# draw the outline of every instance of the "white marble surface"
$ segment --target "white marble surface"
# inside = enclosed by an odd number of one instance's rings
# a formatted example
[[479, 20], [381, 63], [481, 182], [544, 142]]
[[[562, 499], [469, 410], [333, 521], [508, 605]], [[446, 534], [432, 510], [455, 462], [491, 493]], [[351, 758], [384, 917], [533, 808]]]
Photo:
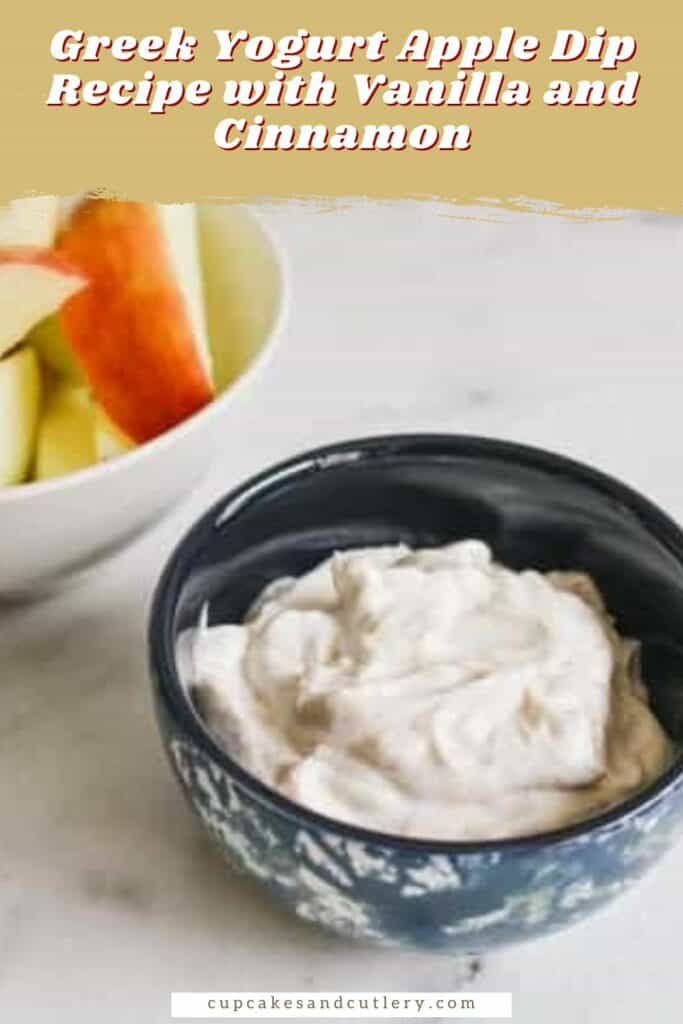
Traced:
[[[167, 1021], [171, 989], [444, 990], [462, 985], [459, 965], [445, 958], [363, 950], [325, 938], [272, 908], [255, 887], [230, 875], [201, 837], [162, 758], [151, 710], [145, 664], [144, 627], [148, 595], [165, 556], [185, 526], [217, 495], [246, 475], [297, 449], [337, 438], [383, 431], [426, 429], [487, 433], [557, 448], [624, 477], [683, 520], [683, 473], [680, 460], [683, 365], [683, 221], [636, 215], [622, 222], [576, 223], [538, 215], [481, 219], [408, 203], [392, 206], [358, 204], [329, 213], [297, 205], [268, 211], [292, 262], [294, 297], [292, 317], [283, 345], [255, 392], [237, 402], [222, 461], [191, 499], [156, 530], [78, 588], [36, 605], [0, 611], [0, 1019], [22, 1024], [45, 1019], [53, 1024], [156, 1024]], [[556, 937], [490, 957], [472, 987], [514, 992], [516, 1020], [525, 1024], [657, 1020], [658, 1024], [680, 1021], [683, 843], [637, 889], [594, 919]]]

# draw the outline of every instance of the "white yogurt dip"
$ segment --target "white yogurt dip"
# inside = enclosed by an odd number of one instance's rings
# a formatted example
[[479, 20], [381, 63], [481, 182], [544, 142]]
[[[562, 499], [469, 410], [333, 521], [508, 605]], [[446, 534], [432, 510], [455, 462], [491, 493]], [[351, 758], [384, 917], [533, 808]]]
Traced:
[[277, 581], [266, 590], [244, 625], [202, 626], [181, 638], [182, 671], [205, 723], [237, 761], [259, 779], [299, 803], [341, 821], [384, 832], [420, 838], [460, 840], [491, 839], [538, 833], [583, 819], [631, 795], [659, 776], [672, 760], [672, 745], [647, 705], [647, 694], [639, 676], [636, 643], [618, 637], [592, 580], [580, 573], [515, 572], [494, 561], [486, 544], [470, 539], [435, 549], [412, 550], [403, 546], [357, 549], [335, 555], [301, 578]]

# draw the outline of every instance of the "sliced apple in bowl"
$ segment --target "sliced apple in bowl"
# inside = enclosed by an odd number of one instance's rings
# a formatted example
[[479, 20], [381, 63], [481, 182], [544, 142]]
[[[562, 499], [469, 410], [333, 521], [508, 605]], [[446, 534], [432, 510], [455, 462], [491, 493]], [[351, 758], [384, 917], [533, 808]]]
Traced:
[[97, 460], [95, 441], [95, 408], [86, 388], [75, 386], [66, 381], [52, 381], [48, 388], [37, 436], [34, 478], [39, 481], [73, 473], [94, 464]]
[[84, 276], [65, 258], [52, 250], [27, 246], [0, 247], [0, 357], [22, 341], [29, 330], [40, 321], [57, 310], [61, 305], [84, 287], [86, 283]]
[[116, 427], [104, 411], [99, 405], [95, 405], [94, 430], [95, 453], [98, 461], [105, 461], [124, 454], [135, 447], [135, 443]]
[[[243, 443], [244, 424], [234, 400], [257, 380], [257, 368], [264, 366], [281, 326], [287, 290], [279, 252], [257, 217], [244, 207], [221, 207], [209, 246], [204, 249], [205, 269], [221, 263], [212, 283], [206, 318], [215, 355], [214, 388], [219, 394], [198, 413], [152, 442], [123, 454], [136, 440], [118, 424], [98, 396], [91, 393], [89, 402], [66, 391], [58, 401], [53, 394], [58, 375], [41, 368], [46, 393], [42, 404], [49, 426], [40, 432], [39, 482], [22, 486], [36, 463], [36, 434], [30, 430], [40, 403], [33, 390], [19, 406], [0, 390], [0, 466], [12, 464], [11, 481], [22, 485], [0, 487], [0, 602], [50, 592], [129, 544], [167, 514], [207, 471], [218, 450], [227, 457], [229, 446]], [[131, 332], [124, 320], [120, 353], [127, 360], [126, 379], [140, 366], [155, 363], [149, 355], [138, 362], [132, 341], [142, 336], [141, 348], [153, 337], [158, 360], [169, 346], [161, 342], [155, 311], [144, 321], [145, 331]], [[206, 385], [205, 360], [193, 329], [191, 352], [192, 375], [200, 381], [202, 397], [214, 391]], [[146, 268], [140, 251], [134, 261], [139, 273], [130, 266], [120, 278], [129, 290], [139, 278], [146, 287]], [[136, 407], [154, 394], [163, 396], [165, 373], [153, 371], [144, 396], [138, 395]], [[193, 274], [177, 270], [166, 249], [166, 264], [187, 283], [183, 295], [191, 295]], [[71, 452], [68, 458], [50, 458], [50, 447], [57, 435], [68, 438], [58, 446]], [[80, 420], [83, 445], [70, 446], [71, 424]], [[26, 346], [27, 362], [33, 365], [36, 388], [41, 386], [36, 353]], [[169, 214], [187, 225], [195, 215], [191, 206]], [[60, 240], [75, 226], [71, 213], [63, 221]], [[167, 215], [156, 210], [148, 218], [155, 226]], [[193, 267], [196, 237], [190, 232], [190, 260]], [[99, 461], [82, 472], [71, 472], [91, 459]], [[23, 347], [9, 350], [4, 361], [14, 360]], [[183, 304], [185, 322], [191, 321], [186, 297]], [[108, 324], [104, 333], [108, 338], [115, 328]], [[88, 278], [87, 270], [79, 265], [81, 276]], [[59, 344], [69, 344], [60, 332]], [[7, 458], [9, 450], [22, 454]], [[18, 432], [21, 421], [29, 426]], [[54, 318], [61, 332], [61, 318]]]
[[58, 258], [78, 268], [87, 281], [87, 287], [64, 303], [38, 330], [36, 344], [50, 364], [74, 377], [74, 362], [81, 369], [93, 396], [116, 427], [138, 444], [155, 438], [202, 408], [214, 397], [203, 305], [203, 290], [193, 206], [170, 206], [87, 198], [75, 206], [56, 238], [55, 251]]
[[52, 315], [40, 321], [29, 333], [26, 340], [36, 350], [45, 366], [53, 373], [68, 380], [75, 385], [86, 386], [86, 378], [73, 353], [64, 342], [58, 316]]
[[0, 486], [14, 485], [23, 482], [28, 475], [33, 458], [37, 426], [40, 412], [42, 387], [41, 372], [36, 354], [29, 348], [21, 346], [0, 361]]
[[28, 246], [46, 248], [52, 245], [57, 226], [59, 203], [57, 196], [39, 196], [12, 200], [6, 203], [0, 204], [0, 247]]

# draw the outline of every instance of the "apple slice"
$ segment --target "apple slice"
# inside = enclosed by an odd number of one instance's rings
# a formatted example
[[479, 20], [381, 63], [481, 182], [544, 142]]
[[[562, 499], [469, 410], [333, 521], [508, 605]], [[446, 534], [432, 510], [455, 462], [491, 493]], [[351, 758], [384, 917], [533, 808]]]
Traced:
[[115, 425], [100, 406], [96, 405], [94, 420], [94, 440], [96, 454], [98, 461], [105, 461], [126, 453], [134, 447], [134, 442], [124, 435]]
[[213, 379], [217, 391], [223, 391], [243, 372], [257, 354], [275, 319], [280, 286], [278, 265], [264, 245], [263, 229], [244, 209], [234, 204], [201, 204], [197, 204], [197, 225], [203, 275], [206, 317], [213, 359]]
[[66, 259], [50, 250], [31, 247], [0, 248], [0, 356], [20, 342], [31, 328], [45, 317], [54, 312], [69, 298], [84, 287], [85, 279]]
[[57, 237], [56, 252], [79, 268], [90, 284], [71, 299], [56, 314], [60, 344], [72, 352], [84, 373], [94, 397], [117, 427], [134, 442], [144, 442], [166, 431], [206, 405], [214, 396], [203, 311], [202, 284], [193, 206], [164, 206], [88, 198], [77, 205]]
[[44, 364], [52, 371], [58, 375], [65, 378], [75, 385], [85, 386], [86, 379], [73, 353], [64, 342], [59, 320], [56, 316], [52, 315], [40, 321], [26, 336], [26, 341], [35, 348]]
[[53, 382], [48, 392], [44, 409], [38, 429], [34, 475], [36, 480], [43, 480], [72, 473], [94, 464], [97, 460], [95, 445], [95, 410], [91, 399], [86, 389], [72, 386], [69, 382], [57, 380]]
[[181, 291], [193, 328], [198, 350], [208, 376], [212, 380], [213, 373], [212, 360], [205, 314], [204, 291], [204, 281], [198, 232], [198, 212], [195, 204], [158, 204], [156, 208], [162, 222], [162, 230], [168, 244], [168, 253], [172, 262], [176, 281]]
[[0, 206], [0, 247], [28, 246], [46, 248], [52, 245], [56, 231], [59, 206], [59, 199], [55, 196], [42, 196], [13, 200]]
[[19, 484], [26, 478], [32, 461], [41, 400], [42, 383], [38, 358], [30, 348], [21, 347], [0, 361], [0, 486]]

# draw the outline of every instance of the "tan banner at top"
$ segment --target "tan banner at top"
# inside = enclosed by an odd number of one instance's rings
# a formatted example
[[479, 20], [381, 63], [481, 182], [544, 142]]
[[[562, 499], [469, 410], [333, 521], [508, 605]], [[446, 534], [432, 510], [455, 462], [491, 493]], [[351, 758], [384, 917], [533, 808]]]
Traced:
[[435, 0], [413, 5], [353, 0], [341, 5], [260, 3], [246, 5], [120, 0], [114, 7], [74, 0], [56, 5], [18, 5], [6, 14], [1, 65], [5, 156], [0, 197], [100, 189], [122, 196], [174, 200], [208, 197], [434, 197], [468, 203], [551, 204], [548, 209], [583, 210], [638, 208], [679, 212], [683, 209], [682, 149], [678, 105], [683, 8], [670, 0], [583, 0], [557, 5], [535, 0], [464, 5]]

